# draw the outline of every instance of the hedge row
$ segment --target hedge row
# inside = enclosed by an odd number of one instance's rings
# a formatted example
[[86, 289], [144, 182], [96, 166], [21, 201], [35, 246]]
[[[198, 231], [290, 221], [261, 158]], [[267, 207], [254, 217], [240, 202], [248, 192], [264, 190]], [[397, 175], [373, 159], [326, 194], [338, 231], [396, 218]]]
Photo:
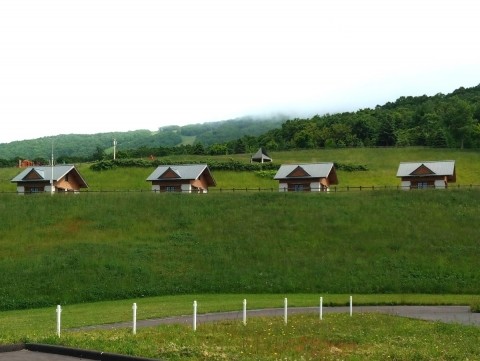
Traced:
[[[90, 168], [95, 171], [110, 170], [108, 169], [131, 167], [139, 167], [148, 168], [157, 167], [161, 165], [180, 164], [207, 164], [211, 170], [249, 171], [278, 170], [280, 164], [270, 163], [244, 163], [231, 159], [228, 161], [221, 161], [211, 160], [192, 162], [173, 162], [167, 159], [162, 160], [126, 159], [118, 159], [114, 160], [104, 160], [93, 163]], [[355, 171], [366, 171], [369, 169], [364, 165], [346, 164], [334, 162], [336, 170], [342, 170], [350, 172]]]

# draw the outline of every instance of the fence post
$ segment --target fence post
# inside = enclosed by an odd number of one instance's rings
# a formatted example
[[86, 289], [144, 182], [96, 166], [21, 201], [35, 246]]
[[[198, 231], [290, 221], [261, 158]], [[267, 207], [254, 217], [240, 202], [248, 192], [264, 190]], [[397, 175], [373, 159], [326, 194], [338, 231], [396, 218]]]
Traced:
[[288, 310], [288, 302], [286, 297], [284, 300], [284, 323], [287, 324]]
[[132, 331], [135, 336], [136, 333], [136, 329], [137, 313], [137, 304], [135, 303], [134, 302], [132, 307], [133, 313], [133, 326]]
[[243, 301], [243, 325], [246, 325], [246, 313], [247, 301], [245, 298]]
[[57, 336], [60, 337], [61, 333], [61, 314], [62, 310], [60, 305], [57, 305], [56, 311], [57, 317]]
[[193, 303], [193, 331], [196, 331], [197, 325], [197, 303], [196, 299]]
[[350, 296], [350, 316], [352, 316], [353, 312], [353, 298], [354, 297]]
[[320, 304], [319, 315], [321, 321], [323, 318], [323, 297], [320, 297]]

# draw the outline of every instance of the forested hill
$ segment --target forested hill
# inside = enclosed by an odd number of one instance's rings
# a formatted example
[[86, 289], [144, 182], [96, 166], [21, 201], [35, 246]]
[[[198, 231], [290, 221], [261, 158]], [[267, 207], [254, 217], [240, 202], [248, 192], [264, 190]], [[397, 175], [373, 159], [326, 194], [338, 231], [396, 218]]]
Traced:
[[374, 109], [362, 109], [355, 112], [349, 112], [317, 116], [307, 119], [296, 119], [285, 122], [280, 129], [271, 130], [256, 139], [257, 145], [260, 144], [270, 150], [283, 150], [294, 148], [341, 147], [376, 146], [422, 146], [464, 148], [480, 148], [480, 85], [470, 88], [460, 88], [447, 95], [439, 94], [433, 96], [401, 97], [394, 102], [390, 102], [382, 106], [378, 106]]
[[7, 161], [11, 163], [16, 158], [36, 160], [49, 159], [53, 142], [56, 161], [68, 160], [67, 162], [94, 158], [104, 151], [111, 151], [113, 144], [113, 139], [117, 139], [118, 151], [142, 148], [173, 147], [198, 143], [209, 145], [234, 140], [245, 135], [258, 136], [274, 128], [278, 128], [288, 117], [281, 115], [276, 115], [266, 118], [244, 117], [237, 119], [182, 126], [171, 126], [161, 127], [158, 131], [140, 130], [125, 132], [100, 133], [91, 135], [75, 134], [60, 135], [29, 140], [17, 141], [9, 143], [0, 144], [0, 166]]

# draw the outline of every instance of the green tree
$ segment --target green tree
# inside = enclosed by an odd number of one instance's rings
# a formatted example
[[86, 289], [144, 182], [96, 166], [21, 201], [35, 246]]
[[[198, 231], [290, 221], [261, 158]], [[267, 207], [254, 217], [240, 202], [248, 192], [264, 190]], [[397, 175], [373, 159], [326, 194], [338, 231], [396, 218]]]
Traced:
[[451, 98], [449, 102], [446, 104], [443, 118], [448, 130], [457, 144], [463, 150], [465, 142], [467, 138], [473, 131], [475, 123], [473, 117], [473, 107], [466, 101], [455, 96]]
[[92, 160], [97, 161], [102, 160], [106, 158], [106, 154], [104, 149], [99, 146], [97, 146], [95, 151], [92, 155]]

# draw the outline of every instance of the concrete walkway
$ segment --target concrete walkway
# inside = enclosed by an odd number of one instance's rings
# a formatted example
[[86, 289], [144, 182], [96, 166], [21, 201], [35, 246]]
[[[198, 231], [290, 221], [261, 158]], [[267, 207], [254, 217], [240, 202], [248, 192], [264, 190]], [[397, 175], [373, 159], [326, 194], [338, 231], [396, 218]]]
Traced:
[[[418, 319], [451, 323], [458, 323], [468, 325], [475, 325], [480, 326], [480, 313], [471, 313], [469, 306], [357, 306], [353, 308], [353, 314], [357, 313], [374, 312]], [[137, 328], [148, 327], [164, 324], [192, 324], [193, 320], [193, 315], [185, 315], [172, 317], [142, 320], [137, 321]], [[232, 311], [230, 312], [225, 312], [201, 314], [197, 314], [197, 325], [207, 322], [212, 322], [224, 320], [242, 320], [243, 315], [242, 311]], [[258, 317], [283, 316], [284, 312], [284, 308], [267, 308], [269, 309], [247, 310], [247, 319], [250, 317]], [[123, 322], [119, 323], [90, 326], [72, 330], [106, 329], [125, 328], [132, 327], [132, 322]], [[292, 307], [288, 309], [288, 315], [307, 313], [315, 313], [319, 314], [319, 307]], [[335, 313], [349, 313], [349, 307], [323, 307], [323, 316], [328, 318], [328, 314]]]

